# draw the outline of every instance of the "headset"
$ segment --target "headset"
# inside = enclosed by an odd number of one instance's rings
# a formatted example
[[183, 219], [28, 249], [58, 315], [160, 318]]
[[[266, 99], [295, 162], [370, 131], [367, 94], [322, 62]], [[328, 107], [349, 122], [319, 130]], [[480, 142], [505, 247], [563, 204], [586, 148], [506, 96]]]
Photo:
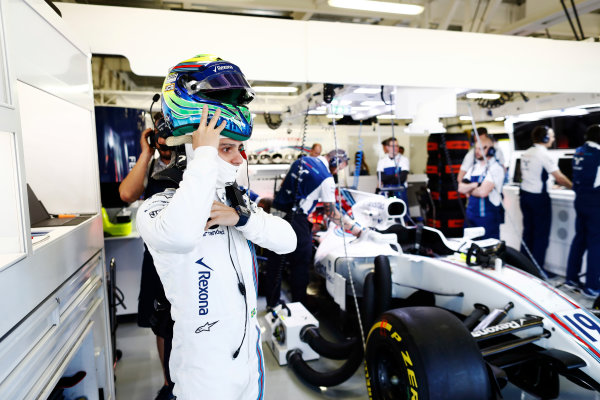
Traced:
[[[154, 129], [154, 133], [148, 135], [149, 145], [153, 148], [157, 148], [158, 138], [161, 137], [166, 140], [171, 134], [171, 133], [163, 116], [155, 120], [152, 112], [152, 108], [155, 103], [160, 100], [160, 96], [157, 92], [153, 97], [152, 102], [150, 108], [150, 117], [151, 117]], [[162, 150], [173, 150], [174, 147], [162, 144], [160, 146]]]
[[550, 128], [548, 126], [544, 126], [545, 131], [545, 135], [542, 139], [542, 143], [548, 143], [550, 140], [549, 132]]

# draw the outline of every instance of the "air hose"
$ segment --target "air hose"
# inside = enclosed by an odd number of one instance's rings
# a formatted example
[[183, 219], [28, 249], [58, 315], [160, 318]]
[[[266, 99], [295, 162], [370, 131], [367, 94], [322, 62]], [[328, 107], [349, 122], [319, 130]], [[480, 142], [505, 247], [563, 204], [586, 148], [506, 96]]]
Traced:
[[339, 385], [349, 379], [356, 371], [363, 361], [363, 349], [362, 345], [359, 341], [354, 347], [349, 359], [345, 363], [335, 370], [325, 372], [317, 371], [307, 364], [302, 358], [302, 353], [300, 349], [295, 349], [288, 352], [286, 356], [288, 363], [295, 373], [302, 379], [312, 385], [317, 386], [322, 386], [327, 387]]
[[356, 337], [348, 339], [346, 341], [338, 343], [329, 341], [321, 336], [318, 328], [313, 325], [305, 325], [300, 332], [300, 339], [311, 347], [315, 352], [324, 357], [337, 360], [343, 360], [348, 358], [353, 350], [359, 342], [359, 341]]

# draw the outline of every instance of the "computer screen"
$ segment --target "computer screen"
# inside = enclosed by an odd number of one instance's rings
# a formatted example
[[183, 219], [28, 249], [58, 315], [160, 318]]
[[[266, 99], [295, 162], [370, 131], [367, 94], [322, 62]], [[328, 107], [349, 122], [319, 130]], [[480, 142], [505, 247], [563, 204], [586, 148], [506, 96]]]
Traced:
[[573, 170], [572, 165], [573, 159], [570, 157], [566, 157], [564, 158], [559, 158], [558, 163], [559, 168], [561, 172], [571, 180], [573, 179]]
[[551, 127], [555, 133], [555, 142], [552, 148], [557, 149], [574, 149], [584, 144], [584, 131], [591, 125], [600, 123], [600, 112], [592, 112], [586, 115], [570, 116], [563, 116], [543, 119], [535, 121], [525, 121], [515, 123], [513, 134], [516, 150], [525, 150], [532, 146], [531, 133], [534, 128], [540, 125], [545, 125]]

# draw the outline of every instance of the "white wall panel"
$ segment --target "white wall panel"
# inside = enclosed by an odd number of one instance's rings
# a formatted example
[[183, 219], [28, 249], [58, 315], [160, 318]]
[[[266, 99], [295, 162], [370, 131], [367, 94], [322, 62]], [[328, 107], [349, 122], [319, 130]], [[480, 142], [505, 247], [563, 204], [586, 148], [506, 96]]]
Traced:
[[50, 213], [98, 213], [98, 179], [95, 140], [92, 111], [76, 105], [19, 81], [16, 86], [20, 107], [21, 124], [25, 163], [26, 179]]
[[351, 84], [377, 84], [425, 87], [451, 87], [513, 91], [566, 92], [600, 92], [600, 80], [597, 73], [600, 69], [600, 43], [589, 43], [485, 34], [312, 21], [298, 21], [199, 13], [98, 6], [68, 3], [58, 3], [65, 20], [79, 36], [88, 42], [94, 54], [122, 54], [129, 59], [134, 72], [141, 75], [163, 76], [172, 64], [197, 52], [215, 53], [240, 65], [248, 78], [254, 80], [328, 82]]
[[306, 24], [302, 21], [293, 21], [268, 18], [244, 17], [208, 13], [98, 6], [79, 7], [75, 4], [57, 3], [65, 20], [82, 39], [88, 42], [94, 54], [118, 54], [128, 57], [133, 72], [139, 75], [165, 76], [169, 68], [178, 62], [201, 53], [214, 54], [240, 65], [248, 79], [282, 81], [306, 81], [305, 52]]
[[50, 25], [46, 19], [61, 22], [59, 17], [48, 7], [33, 8], [25, 1], [14, 1], [10, 2], [11, 18], [6, 18], [7, 30], [10, 34], [12, 39], [8, 48], [14, 74], [19, 80], [58, 96], [68, 101], [93, 110], [92, 87], [89, 83], [88, 69], [91, 61], [88, 49], [80, 45], [79, 41], [67, 40], [63, 31], [56, 26]]

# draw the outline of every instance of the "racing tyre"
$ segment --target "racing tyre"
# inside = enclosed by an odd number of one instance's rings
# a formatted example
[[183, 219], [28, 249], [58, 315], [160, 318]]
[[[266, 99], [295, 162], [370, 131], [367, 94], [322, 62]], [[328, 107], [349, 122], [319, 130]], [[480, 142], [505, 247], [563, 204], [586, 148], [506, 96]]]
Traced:
[[430, 307], [408, 307], [388, 311], [379, 318], [371, 328], [367, 339], [366, 354], [366, 375], [369, 398], [378, 400], [407, 399], [434, 400], [487, 400], [493, 397], [486, 367], [478, 346], [459, 319], [446, 310]]
[[375, 258], [374, 263], [374, 283], [376, 296], [375, 303], [375, 315], [377, 316], [386, 311], [390, 308], [392, 293], [391, 269], [389, 260], [387, 256], [380, 255]]
[[361, 311], [363, 324], [365, 328], [371, 326], [376, 316], [375, 311], [376, 306], [375, 303], [374, 272], [369, 272], [365, 278], [363, 285], [363, 295]]
[[513, 266], [534, 276], [540, 279], [544, 280], [544, 278], [540, 272], [532, 262], [529, 258], [519, 251], [511, 247], [505, 246], [505, 251], [500, 254], [500, 258], [506, 263]]

